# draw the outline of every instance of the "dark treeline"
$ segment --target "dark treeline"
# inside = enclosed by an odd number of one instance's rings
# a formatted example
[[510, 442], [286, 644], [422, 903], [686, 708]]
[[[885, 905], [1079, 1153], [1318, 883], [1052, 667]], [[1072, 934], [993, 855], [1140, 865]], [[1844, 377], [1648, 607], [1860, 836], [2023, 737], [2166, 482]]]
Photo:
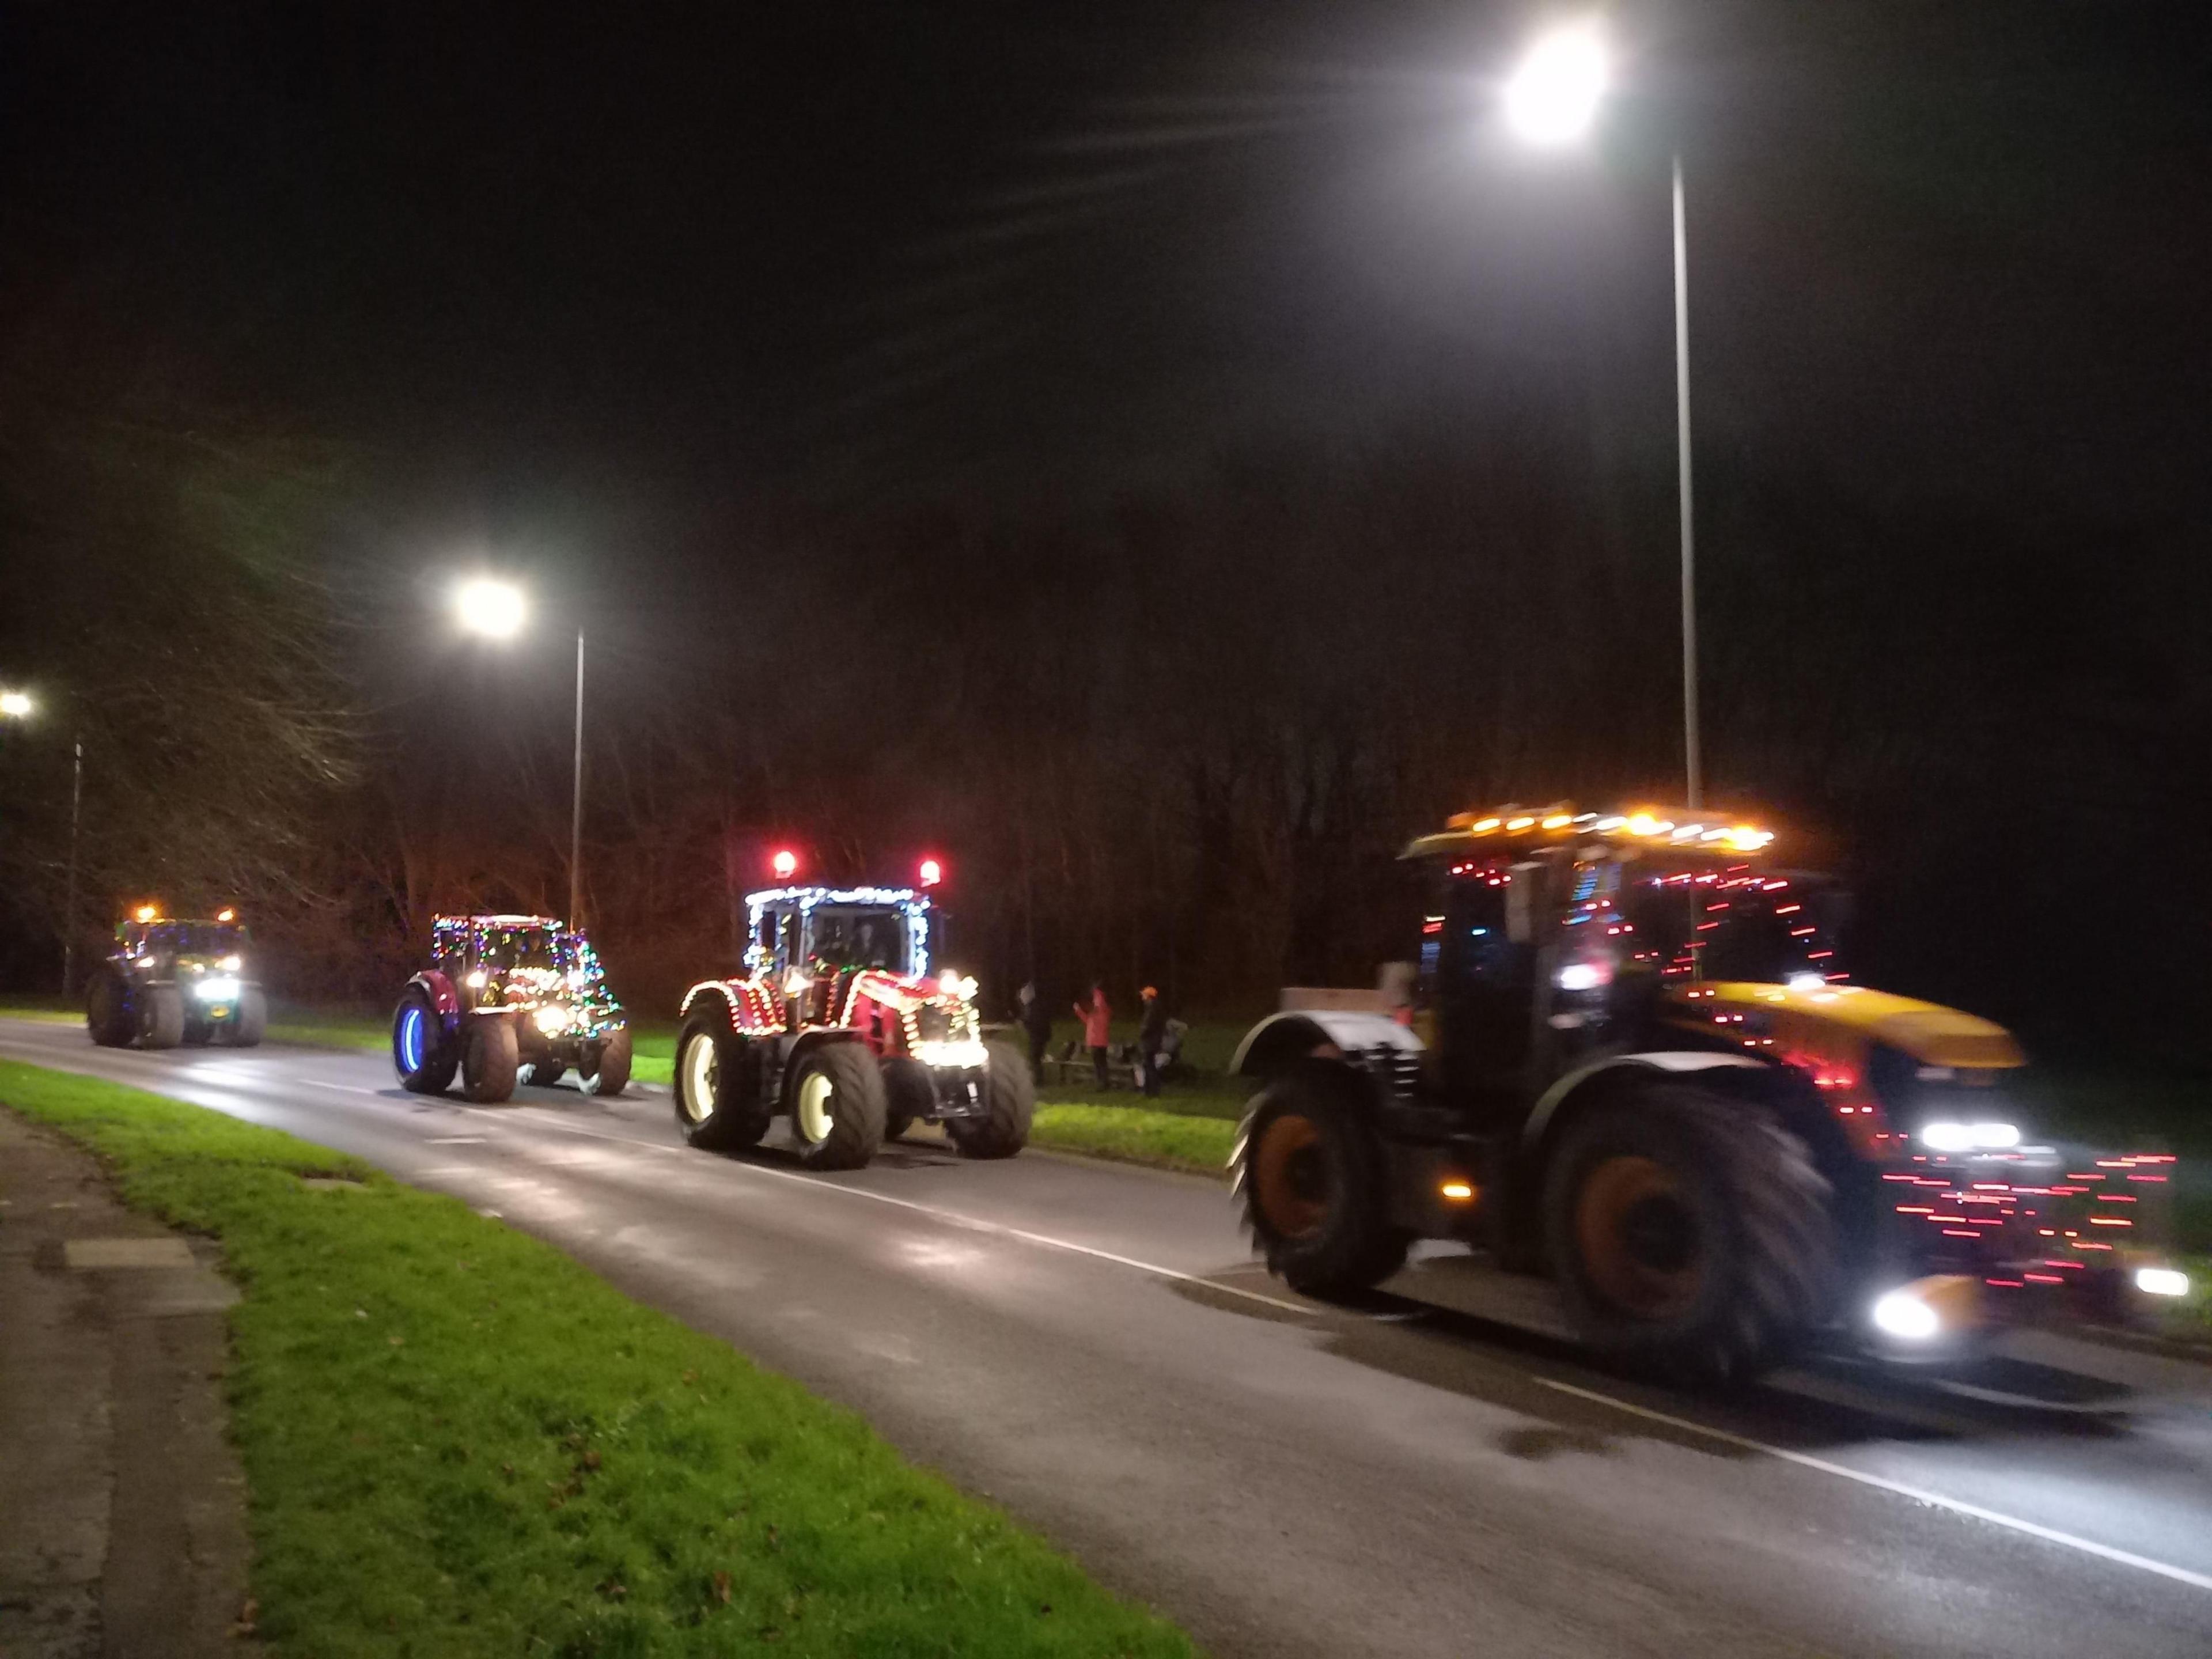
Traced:
[[[387, 995], [440, 908], [565, 907], [574, 625], [590, 635], [585, 909], [623, 995], [659, 1016], [686, 981], [734, 963], [738, 897], [786, 843], [824, 878], [903, 877], [926, 851], [948, 860], [956, 958], [999, 1004], [1030, 974], [1060, 998], [1097, 973], [1121, 1000], [1153, 981], [1186, 1012], [1249, 1011], [1284, 982], [1364, 982], [1405, 938], [1395, 851], [1451, 810], [1499, 799], [1674, 802], [1681, 795], [1671, 481], [1664, 457], [1601, 467], [1577, 420], [1533, 391], [1511, 424], [1433, 417], [1333, 449], [1254, 451], [1191, 483], [1101, 505], [846, 514], [732, 509], [744, 530], [576, 555], [500, 544], [539, 605], [527, 639], [503, 649], [460, 639], [441, 607], [467, 560], [403, 559], [372, 468], [174, 407], [19, 405], [8, 428], [0, 662], [46, 700], [41, 720], [0, 737], [5, 974], [25, 990], [55, 981], [67, 858], [68, 736], [87, 743], [78, 936], [89, 950], [127, 901], [247, 907], [283, 994], [367, 1000]], [[1702, 568], [1710, 794], [1779, 826], [1786, 852], [1847, 871], [1862, 895], [1853, 948], [1860, 978], [2007, 1018], [2049, 1047], [2203, 1059], [2206, 753], [2212, 726], [2203, 568], [2082, 525], [2003, 526], [1924, 503], [1872, 505], [1816, 472], [1752, 473], [1717, 453], [1707, 464]]]

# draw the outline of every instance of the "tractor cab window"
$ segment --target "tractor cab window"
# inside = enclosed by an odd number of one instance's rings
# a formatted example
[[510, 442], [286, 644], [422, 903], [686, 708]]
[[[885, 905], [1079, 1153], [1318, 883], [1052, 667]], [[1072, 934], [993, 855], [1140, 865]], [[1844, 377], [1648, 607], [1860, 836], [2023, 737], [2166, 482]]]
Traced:
[[234, 924], [191, 921], [159, 921], [145, 930], [143, 948], [166, 954], [218, 957], [236, 952], [242, 945], [242, 930]]
[[553, 932], [542, 927], [485, 933], [479, 938], [477, 963], [491, 973], [507, 973], [519, 969], [557, 969], [556, 943]]
[[841, 967], [904, 972], [908, 965], [906, 919], [899, 910], [889, 907], [837, 908], [820, 907], [811, 915], [810, 952], [814, 958]]

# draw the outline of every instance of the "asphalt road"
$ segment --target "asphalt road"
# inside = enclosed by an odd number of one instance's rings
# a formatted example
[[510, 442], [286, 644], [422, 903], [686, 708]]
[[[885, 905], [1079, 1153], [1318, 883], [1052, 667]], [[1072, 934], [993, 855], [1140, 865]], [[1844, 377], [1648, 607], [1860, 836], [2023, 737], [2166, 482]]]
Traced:
[[1252, 1265], [1223, 1189], [1204, 1181], [1030, 1153], [1006, 1164], [968, 1164], [929, 1139], [894, 1145], [866, 1172], [816, 1177], [772, 1151], [726, 1158], [683, 1148], [663, 1090], [612, 1103], [527, 1088], [499, 1109], [404, 1095], [383, 1056], [282, 1048], [141, 1054], [94, 1049], [77, 1027], [0, 1020], [0, 1054], [133, 1083], [342, 1149], [551, 1241], [625, 1290], [860, 1411], [905, 1453], [1002, 1504], [1112, 1585], [1174, 1616], [1218, 1656], [1532, 1654], [2204, 1655], [2212, 1652], [2212, 1368], [2043, 1336], [2023, 1340], [2015, 1379], [2077, 1409], [2032, 1409], [1960, 1395], [1927, 1378], [1840, 1366], [1790, 1375], [1725, 1404], [1656, 1390], [1591, 1368], [1560, 1337], [1543, 1291], [1445, 1253], [1423, 1259], [1360, 1311], [1306, 1303]]

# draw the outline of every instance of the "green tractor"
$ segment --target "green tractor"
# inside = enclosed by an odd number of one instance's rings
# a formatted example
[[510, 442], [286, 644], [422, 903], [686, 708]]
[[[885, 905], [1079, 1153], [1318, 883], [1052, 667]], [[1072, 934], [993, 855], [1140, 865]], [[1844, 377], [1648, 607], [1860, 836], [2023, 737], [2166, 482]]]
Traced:
[[260, 1044], [268, 1018], [265, 997], [252, 965], [250, 936], [231, 908], [207, 920], [173, 919], [150, 904], [139, 906], [116, 930], [117, 948], [95, 969], [87, 992], [87, 1026], [92, 1040], [100, 1046], [159, 1048], [214, 1043], [244, 1048]]
[[2006, 1030], [1973, 1016], [1852, 984], [1832, 941], [1844, 896], [1824, 878], [1773, 866], [1768, 832], [1692, 811], [1592, 813], [1560, 805], [1465, 814], [1407, 849], [1422, 896], [1417, 955], [1373, 993], [1295, 993], [1244, 1038], [1233, 1069], [1263, 1081], [1240, 1128], [1232, 1168], [1247, 1223], [1271, 1270], [1302, 1292], [1338, 1297], [1376, 1285], [1399, 1269], [1416, 1238], [1461, 1240], [1508, 1269], [1549, 1273], [1585, 1344], [1613, 1362], [1695, 1383], [1747, 1378], [1817, 1340], [1899, 1360], [1961, 1358], [2010, 1322], [2121, 1320], [2191, 1288], [2158, 1245], [2172, 1159], [2095, 1152], [2037, 1141], [2010, 1097], [2025, 1059]]

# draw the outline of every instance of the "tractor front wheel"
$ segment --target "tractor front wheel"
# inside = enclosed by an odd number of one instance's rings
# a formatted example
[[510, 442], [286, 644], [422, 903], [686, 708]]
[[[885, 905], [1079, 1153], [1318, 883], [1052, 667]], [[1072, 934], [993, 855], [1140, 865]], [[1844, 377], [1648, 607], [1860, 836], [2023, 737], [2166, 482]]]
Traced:
[[1804, 1145], [1760, 1108], [1675, 1084], [1656, 1084], [1570, 1127], [1547, 1173], [1544, 1205], [1547, 1246], [1570, 1318], [1585, 1343], [1613, 1361], [1694, 1385], [1715, 1386], [1747, 1379], [1784, 1360], [1827, 1312], [1835, 1276], [1837, 1248], [1828, 1184], [1814, 1167]]
[[791, 1117], [801, 1148], [801, 1159], [811, 1170], [827, 1170], [861, 1168], [871, 1160], [884, 1138], [887, 1106], [882, 1075], [875, 1054], [860, 1042], [842, 1041], [820, 1044], [802, 1061], [793, 1081]]
[[1245, 1219], [1272, 1272], [1302, 1293], [1325, 1298], [1370, 1289], [1402, 1267], [1410, 1240], [1406, 1233], [1390, 1224], [1384, 1150], [1361, 1097], [1359, 1080], [1339, 1064], [1310, 1060], [1291, 1067], [1257, 1094], [1240, 1127], [1234, 1161], [1235, 1187], [1243, 1201]]
[[631, 1074], [633, 1048], [629, 1028], [623, 1025], [603, 1039], [595, 1051], [586, 1050], [579, 1068], [580, 1085], [586, 1094], [618, 1097], [627, 1089]]
[[908, 1055], [892, 1055], [880, 1062], [887, 1103], [884, 1139], [888, 1141], [900, 1139], [915, 1121], [929, 1115], [936, 1106], [934, 1093], [927, 1068]]
[[184, 998], [180, 988], [174, 984], [149, 986], [144, 994], [145, 1025], [141, 1036], [142, 1046], [149, 1050], [176, 1048], [183, 1040], [185, 1026]]
[[264, 991], [251, 986], [243, 988], [230, 1024], [228, 1040], [230, 1046], [236, 1048], [257, 1048], [263, 1041], [267, 1022], [267, 1003]]
[[710, 1007], [686, 1020], [678, 1039], [672, 1091], [677, 1122], [690, 1146], [709, 1151], [741, 1150], [757, 1145], [768, 1127], [769, 1116], [759, 1106], [757, 1059], [718, 1007]]
[[394, 1013], [392, 1044], [393, 1063], [401, 1085], [408, 1091], [421, 1094], [441, 1094], [451, 1085], [459, 1063], [454, 1045], [447, 1042], [441, 1020], [430, 998], [419, 988], [410, 987], [404, 994]]
[[496, 1104], [512, 1098], [520, 1070], [519, 1038], [510, 1017], [477, 1015], [470, 1017], [465, 1024], [461, 1068], [465, 1097], [477, 1104]]
[[979, 1117], [945, 1119], [945, 1132], [961, 1155], [975, 1159], [996, 1159], [1015, 1156], [1026, 1144], [1036, 1109], [1034, 1086], [1024, 1056], [1008, 1044], [987, 1044], [987, 1069], [983, 1083], [984, 1114]]

